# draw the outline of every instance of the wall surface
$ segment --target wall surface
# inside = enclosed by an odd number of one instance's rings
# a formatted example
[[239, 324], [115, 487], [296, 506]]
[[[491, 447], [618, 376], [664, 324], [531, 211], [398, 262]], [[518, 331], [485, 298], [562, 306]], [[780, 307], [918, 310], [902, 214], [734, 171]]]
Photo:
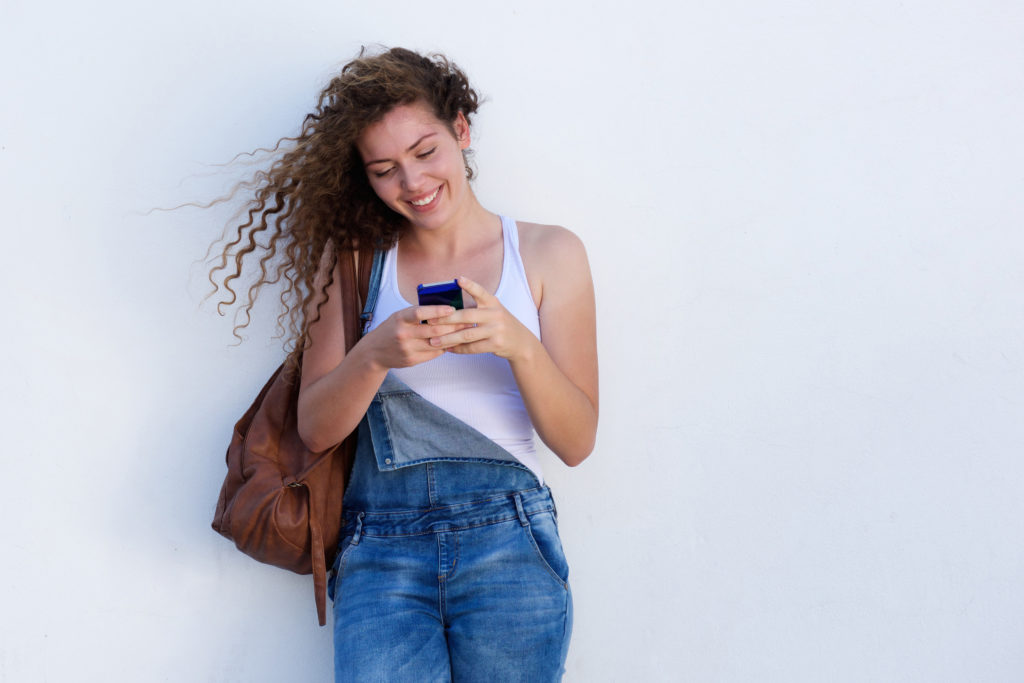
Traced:
[[261, 306], [240, 347], [206, 295], [203, 254], [230, 217], [231, 207], [148, 211], [216, 197], [250, 167], [215, 165], [295, 132], [322, 85], [365, 42], [444, 51], [460, 63], [488, 98], [475, 128], [477, 191], [485, 206], [522, 219], [565, 224], [586, 242], [597, 286], [603, 415], [595, 454], [573, 471], [544, 455], [572, 567], [576, 621], [566, 681], [1014, 681], [1024, 668], [1024, 125], [1024, 5], [1009, 0], [665, 3], [659, 2], [356, 3], [344, 2], [4, 2], [0, 3], [0, 146], [5, 312], [0, 584], [0, 681], [327, 681], [332, 667], [330, 634], [316, 625], [309, 580], [252, 562], [209, 529], [231, 426], [281, 356], [271, 300]]

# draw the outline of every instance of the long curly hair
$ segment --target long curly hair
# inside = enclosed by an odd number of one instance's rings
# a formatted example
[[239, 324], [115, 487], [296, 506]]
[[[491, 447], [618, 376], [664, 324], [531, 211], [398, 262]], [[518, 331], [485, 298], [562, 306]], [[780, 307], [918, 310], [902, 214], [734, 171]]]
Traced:
[[[401, 236], [406, 220], [386, 206], [373, 192], [355, 143], [361, 133], [395, 107], [416, 102], [427, 103], [439, 120], [451, 126], [460, 111], [469, 120], [479, 107], [479, 99], [462, 70], [441, 54], [423, 55], [403, 48], [369, 51], [364, 47], [320, 93], [315, 109], [306, 116], [298, 136], [281, 138], [269, 152], [274, 159], [267, 169], [257, 171], [251, 179], [237, 186], [230, 197], [242, 187], [254, 193], [240, 214], [246, 219], [224, 233], [222, 250], [208, 276], [214, 291], [224, 290], [217, 306], [219, 312], [238, 301], [233, 284], [242, 277], [243, 267], [255, 261], [259, 273], [249, 287], [233, 331], [236, 337], [250, 322], [252, 309], [263, 285], [281, 283], [279, 327], [292, 366], [308, 343], [308, 327], [319, 318], [327, 287], [333, 282], [333, 270], [318, 294], [313, 285], [322, 260], [331, 263], [363, 246], [390, 246]], [[315, 296], [320, 296], [312, 318], [305, 314]], [[466, 161], [467, 177], [472, 179], [474, 173]]]

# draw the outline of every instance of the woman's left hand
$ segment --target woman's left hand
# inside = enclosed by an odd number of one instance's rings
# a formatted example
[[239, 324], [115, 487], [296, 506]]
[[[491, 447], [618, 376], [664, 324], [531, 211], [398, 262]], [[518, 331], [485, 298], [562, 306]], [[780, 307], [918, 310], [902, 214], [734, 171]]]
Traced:
[[465, 354], [491, 353], [511, 361], [529, 354], [532, 348], [540, 343], [536, 336], [515, 317], [506, 310], [497, 298], [477, 283], [463, 276], [458, 278], [458, 285], [476, 301], [477, 307], [459, 310], [451, 315], [438, 320], [438, 324], [454, 324], [467, 323], [473, 326], [442, 336], [429, 339], [431, 345], [449, 352]]

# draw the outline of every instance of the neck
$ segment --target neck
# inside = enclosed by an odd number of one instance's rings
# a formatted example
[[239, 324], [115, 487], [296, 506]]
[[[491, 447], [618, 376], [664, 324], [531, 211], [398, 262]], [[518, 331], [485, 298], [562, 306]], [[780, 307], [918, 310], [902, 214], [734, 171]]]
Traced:
[[420, 254], [429, 257], [449, 258], [476, 248], [483, 242], [492, 239], [495, 231], [500, 235], [501, 230], [499, 217], [482, 206], [471, 192], [466, 201], [444, 226], [429, 230], [411, 228], [403, 234], [401, 240], [403, 250]]

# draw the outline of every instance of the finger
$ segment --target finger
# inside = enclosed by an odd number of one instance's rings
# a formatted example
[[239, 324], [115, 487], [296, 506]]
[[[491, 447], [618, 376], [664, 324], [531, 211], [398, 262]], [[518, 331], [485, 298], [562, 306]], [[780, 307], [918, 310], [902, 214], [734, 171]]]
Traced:
[[466, 326], [473, 326], [489, 322], [493, 317], [493, 311], [488, 309], [484, 309], [476, 307], [457, 310], [450, 315], [437, 319], [437, 322], [443, 324], [460, 324]]
[[402, 317], [406, 322], [418, 322], [441, 318], [451, 314], [456, 310], [453, 307], [445, 305], [430, 305], [426, 306], [416, 306], [405, 309], [404, 313]]
[[494, 296], [479, 284], [464, 276], [458, 276], [457, 281], [461, 288], [472, 296], [479, 306], [484, 306], [493, 304], [496, 300]]
[[487, 336], [486, 330], [478, 326], [466, 326], [465, 328], [443, 335], [431, 338], [429, 343], [432, 347], [444, 349], [459, 345], [470, 343], [483, 339]]
[[434, 359], [443, 355], [445, 351], [442, 349], [427, 348], [415, 354], [410, 356], [400, 365], [395, 367], [411, 367]]
[[413, 336], [417, 338], [426, 339], [439, 338], [444, 336], [464, 329], [473, 325], [461, 323], [440, 323], [436, 320], [427, 321], [413, 329]]
[[445, 353], [467, 354], [473, 354], [486, 353], [490, 351], [487, 345], [487, 340], [461, 344], [443, 349]]

